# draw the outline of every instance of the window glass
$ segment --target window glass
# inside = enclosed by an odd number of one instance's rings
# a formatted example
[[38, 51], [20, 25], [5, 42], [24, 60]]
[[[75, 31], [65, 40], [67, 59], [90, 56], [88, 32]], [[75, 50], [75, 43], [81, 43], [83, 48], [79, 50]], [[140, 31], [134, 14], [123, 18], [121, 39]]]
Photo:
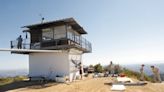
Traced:
[[68, 31], [67, 34], [68, 39], [73, 40], [74, 40], [74, 36], [72, 32]]
[[66, 37], [66, 33], [65, 26], [60, 26], [53, 28], [55, 29], [54, 32], [54, 39], [58, 39], [65, 38]]
[[68, 38], [78, 43], [81, 43], [79, 42], [80, 40], [80, 34], [76, 32], [76, 31], [70, 28], [69, 27], [67, 34]]
[[51, 28], [45, 28], [47, 29], [42, 29], [42, 40], [44, 41], [48, 40], [52, 40], [53, 38], [53, 29]]

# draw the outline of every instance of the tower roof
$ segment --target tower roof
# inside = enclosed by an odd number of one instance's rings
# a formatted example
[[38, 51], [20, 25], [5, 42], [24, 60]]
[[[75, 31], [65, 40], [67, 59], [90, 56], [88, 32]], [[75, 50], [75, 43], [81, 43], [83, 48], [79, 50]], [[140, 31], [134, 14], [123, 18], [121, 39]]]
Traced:
[[[40, 23], [29, 25], [21, 27], [23, 28], [27, 28], [31, 29], [40, 28], [52, 26], [68, 25], [69, 25], [75, 30], [81, 34], [87, 34], [87, 32], [73, 19], [75, 18], [64, 18], [66, 19], [54, 20], [56, 21], [51, 21]], [[30, 30], [24, 30], [27, 31], [32, 31]]]

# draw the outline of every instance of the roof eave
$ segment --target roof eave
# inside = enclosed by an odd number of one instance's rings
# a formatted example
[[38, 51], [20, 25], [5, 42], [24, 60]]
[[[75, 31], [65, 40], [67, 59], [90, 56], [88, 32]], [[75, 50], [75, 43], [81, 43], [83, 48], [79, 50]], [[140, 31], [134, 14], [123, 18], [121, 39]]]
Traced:
[[62, 24], [60, 25], [65, 24], [66, 24], [77, 27], [75, 29], [81, 34], [87, 34], [87, 33], [76, 21], [72, 18], [68, 18], [60, 20], [45, 22], [36, 24], [24, 26], [20, 28], [28, 28], [29, 30], [25, 32], [29, 32], [31, 28], [32, 29], [42, 27], [42, 26], [53, 25]]

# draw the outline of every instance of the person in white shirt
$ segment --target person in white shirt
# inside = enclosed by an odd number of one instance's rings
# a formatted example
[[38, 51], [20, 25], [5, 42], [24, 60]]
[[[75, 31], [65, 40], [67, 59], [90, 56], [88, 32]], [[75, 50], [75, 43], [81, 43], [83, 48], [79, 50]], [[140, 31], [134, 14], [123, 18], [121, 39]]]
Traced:
[[159, 69], [157, 67], [151, 66], [152, 71], [154, 75], [153, 76], [154, 82], [162, 82], [161, 79]]
[[144, 66], [146, 65], [142, 64], [140, 69], [141, 77], [140, 75], [140, 80], [142, 81], [146, 80], [144, 78]]

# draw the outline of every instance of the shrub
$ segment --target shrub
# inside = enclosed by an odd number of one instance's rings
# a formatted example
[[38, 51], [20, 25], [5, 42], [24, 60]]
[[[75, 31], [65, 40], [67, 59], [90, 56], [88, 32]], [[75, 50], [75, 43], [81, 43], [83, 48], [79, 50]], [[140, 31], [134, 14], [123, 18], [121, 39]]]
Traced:
[[96, 64], [94, 67], [95, 72], [100, 73], [104, 72], [103, 71], [103, 66], [102, 68], [101, 64]]
[[24, 79], [28, 77], [22, 76], [17, 76], [15, 77], [10, 77], [0, 78], [0, 86], [8, 84], [14, 82], [18, 81], [22, 81]]
[[[126, 76], [135, 78], [139, 80], [140, 80], [140, 78], [141, 74], [139, 72], [133, 71], [129, 69], [124, 68], [122, 72], [122, 74], [123, 72]], [[153, 80], [153, 79], [145, 74], [144, 73], [144, 77], [146, 81], [148, 81], [152, 82]]]

